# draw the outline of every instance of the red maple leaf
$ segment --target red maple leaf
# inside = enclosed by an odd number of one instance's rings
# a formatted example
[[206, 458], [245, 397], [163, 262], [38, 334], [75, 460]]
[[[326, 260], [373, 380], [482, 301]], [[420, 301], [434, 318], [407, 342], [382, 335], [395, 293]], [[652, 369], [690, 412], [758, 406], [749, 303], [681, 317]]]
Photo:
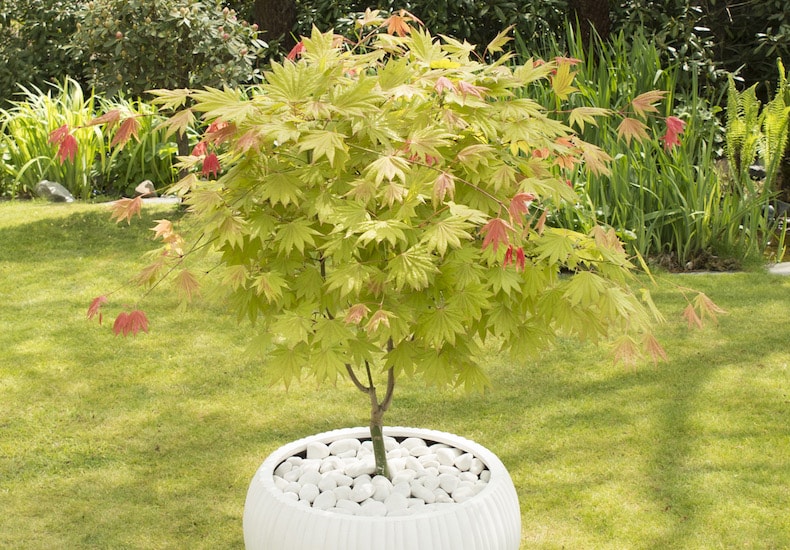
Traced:
[[536, 197], [533, 193], [523, 193], [523, 192], [515, 195], [511, 201], [508, 209], [511, 217], [511, 220], [520, 226], [523, 226], [524, 217], [529, 211], [529, 207]]
[[304, 42], [300, 41], [293, 47], [287, 55], [286, 58], [291, 61], [295, 61], [299, 57], [301, 56], [305, 49]]
[[62, 164], [67, 158], [73, 162], [78, 148], [78, 143], [75, 137], [70, 132], [68, 125], [65, 124], [50, 133], [48, 140], [50, 144], [58, 145], [57, 157]]
[[204, 177], [208, 177], [213, 174], [214, 177], [216, 177], [221, 168], [218, 158], [215, 152], [212, 152], [205, 157], [202, 168], [202, 173]]
[[117, 145], [119, 149], [122, 149], [132, 136], [139, 140], [138, 133], [140, 126], [139, 122], [135, 117], [131, 117], [124, 120], [115, 134], [111, 142], [111, 147], [115, 147]]
[[513, 230], [512, 226], [505, 220], [501, 218], [493, 218], [480, 229], [480, 233], [484, 235], [483, 243], [482, 245], [483, 249], [487, 248], [489, 245], [493, 245], [494, 252], [496, 252], [500, 244], [505, 245], [509, 244], [508, 232]]
[[447, 77], [441, 76], [437, 80], [434, 86], [434, 90], [439, 94], [446, 90], [455, 91], [455, 85]]
[[69, 131], [68, 125], [65, 124], [60, 127], [52, 131], [49, 136], [48, 140], [50, 144], [60, 144], [66, 136], [70, 134], [70, 129]]
[[503, 267], [506, 267], [512, 263], [513, 259], [513, 246], [509, 245], [504, 257], [503, 263]]
[[101, 307], [108, 301], [106, 295], [102, 295], [93, 299], [88, 309], [87, 313], [87, 317], [89, 320], [93, 319], [97, 314], [98, 316], [99, 324], [102, 324], [103, 316], [101, 311]]
[[116, 319], [113, 326], [113, 331], [116, 336], [121, 334], [125, 337], [130, 333], [135, 336], [139, 331], [148, 333], [148, 320], [145, 314], [142, 310], [134, 310], [129, 312], [121, 312]]
[[104, 114], [89, 121], [87, 125], [92, 126], [106, 124], [107, 129], [110, 130], [120, 121], [121, 112], [117, 109], [113, 109]]
[[195, 156], [198, 157], [206, 155], [207, 151], [207, 144], [205, 141], [201, 141], [196, 144], [191, 153], [191, 156]]
[[680, 141], [678, 137], [684, 130], [686, 123], [682, 120], [673, 116], [671, 116], [666, 118], [666, 126], [667, 126], [665, 134], [660, 138], [663, 143], [666, 151], [670, 150], [675, 146], [680, 145]]

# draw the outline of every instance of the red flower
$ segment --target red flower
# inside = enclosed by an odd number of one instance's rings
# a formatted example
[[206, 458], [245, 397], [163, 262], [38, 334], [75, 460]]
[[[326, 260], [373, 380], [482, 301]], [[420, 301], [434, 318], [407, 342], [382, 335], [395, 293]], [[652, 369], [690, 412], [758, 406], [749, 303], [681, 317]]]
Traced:
[[202, 171], [203, 176], [207, 177], [213, 174], [215, 178], [221, 169], [221, 167], [216, 153], [212, 152], [206, 156], [203, 162]]

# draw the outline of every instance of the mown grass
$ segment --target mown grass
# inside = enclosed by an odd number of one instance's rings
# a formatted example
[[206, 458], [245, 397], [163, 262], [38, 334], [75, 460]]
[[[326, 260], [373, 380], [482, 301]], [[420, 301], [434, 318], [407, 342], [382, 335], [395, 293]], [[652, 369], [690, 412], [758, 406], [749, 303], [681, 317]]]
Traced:
[[[264, 385], [258, 364], [244, 353], [252, 331], [226, 314], [220, 305], [203, 302], [184, 312], [176, 311], [176, 298], [163, 291], [151, 294], [144, 306], [152, 322], [150, 334], [122, 340], [84, 317], [91, 298], [117, 287], [140, 267], [140, 254], [150, 247], [148, 226], [163, 213], [155, 209], [130, 226], [111, 224], [104, 206], [0, 202], [0, 548], [227, 549], [242, 547], [241, 518], [248, 481], [266, 455], [280, 445], [313, 432], [366, 423], [366, 402], [347, 384], [322, 388], [307, 380], [288, 390]], [[499, 455], [511, 472], [521, 501], [523, 548], [628, 549], [790, 548], [790, 434], [787, 411], [790, 407], [790, 322], [790, 279], [757, 272], [713, 275], [664, 275], [656, 298], [670, 320], [658, 330], [670, 357], [667, 363], [629, 368], [612, 365], [603, 350], [566, 341], [537, 361], [516, 361], [491, 355], [488, 366], [495, 389], [483, 396], [425, 388], [420, 382], [402, 381], [388, 423], [443, 429], [477, 440]], [[679, 315], [684, 305], [673, 285], [684, 285], [703, 290], [730, 313], [700, 331], [689, 331]], [[134, 300], [134, 289], [115, 301]]]

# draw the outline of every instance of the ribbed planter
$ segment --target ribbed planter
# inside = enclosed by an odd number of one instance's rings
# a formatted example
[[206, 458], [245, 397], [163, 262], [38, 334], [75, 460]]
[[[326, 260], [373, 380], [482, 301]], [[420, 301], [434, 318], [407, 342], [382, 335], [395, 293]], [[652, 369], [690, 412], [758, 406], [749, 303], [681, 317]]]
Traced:
[[401, 427], [385, 428], [384, 435], [396, 438], [417, 437], [451, 446], [470, 453], [482, 460], [491, 473], [487, 486], [470, 500], [443, 508], [407, 516], [391, 517], [372, 517], [350, 516], [306, 507], [284, 497], [282, 491], [274, 485], [273, 476], [275, 468], [286, 459], [305, 451], [309, 443], [316, 441], [328, 444], [337, 439], [348, 438], [369, 439], [369, 429], [361, 427], [331, 431], [299, 440], [283, 446], [268, 457], [257, 471], [248, 490], [243, 519], [244, 542], [247, 550], [519, 550], [521, 527], [518, 498], [510, 476], [501, 461], [491, 452], [477, 443], [449, 433]]

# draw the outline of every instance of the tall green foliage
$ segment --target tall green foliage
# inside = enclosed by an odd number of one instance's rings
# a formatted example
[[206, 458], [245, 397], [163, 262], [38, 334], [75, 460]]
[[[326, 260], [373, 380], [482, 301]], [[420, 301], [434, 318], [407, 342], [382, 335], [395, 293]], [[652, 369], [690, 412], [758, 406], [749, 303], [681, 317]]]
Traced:
[[[664, 116], [677, 115], [686, 123], [683, 138], [672, 148], [660, 139], [645, 140], [635, 145], [622, 140], [618, 127], [609, 119], [602, 119], [595, 125], [587, 124], [579, 130], [584, 139], [601, 147], [614, 157], [607, 175], [588, 173], [573, 179], [581, 200], [574, 208], [563, 208], [552, 222], [561, 226], [583, 228], [590, 224], [603, 223], [612, 227], [640, 254], [677, 268], [691, 267], [729, 268], [762, 255], [771, 232], [764, 214], [770, 197], [753, 189], [750, 180], [743, 185], [727, 185], [715, 161], [723, 154], [722, 131], [715, 117], [717, 99], [700, 96], [697, 73], [690, 73], [691, 90], [684, 94], [677, 84], [683, 66], [664, 66], [661, 53], [641, 31], [627, 38], [621, 34], [607, 43], [597, 42], [591, 53], [572, 33], [566, 41], [567, 51], [555, 42], [548, 41], [545, 50], [581, 59], [576, 68], [576, 91], [570, 95], [565, 108], [605, 108], [626, 113], [631, 99], [653, 88], [669, 90]], [[556, 100], [544, 94], [540, 103], [556, 109]], [[648, 125], [658, 135], [661, 122], [654, 118]]]
[[[75, 80], [67, 80], [57, 87], [57, 94], [45, 93], [39, 90], [25, 90], [25, 99], [13, 103], [11, 108], [0, 112], [0, 194], [7, 197], [33, 194], [38, 181], [45, 179], [62, 183], [76, 198], [89, 199], [101, 195], [117, 196], [131, 193], [136, 185], [144, 179], [150, 179], [161, 188], [173, 182], [175, 174], [172, 164], [175, 145], [165, 138], [165, 131], [156, 127], [163, 119], [156, 114], [155, 108], [140, 102], [117, 100], [110, 102], [93, 94], [87, 95]], [[111, 139], [102, 127], [90, 124], [97, 114], [116, 108], [139, 121], [138, 136], [122, 149], [111, 146]], [[51, 132], [65, 125], [73, 129], [79, 145], [73, 158], [62, 163], [56, 160], [57, 148], [50, 140]]]

